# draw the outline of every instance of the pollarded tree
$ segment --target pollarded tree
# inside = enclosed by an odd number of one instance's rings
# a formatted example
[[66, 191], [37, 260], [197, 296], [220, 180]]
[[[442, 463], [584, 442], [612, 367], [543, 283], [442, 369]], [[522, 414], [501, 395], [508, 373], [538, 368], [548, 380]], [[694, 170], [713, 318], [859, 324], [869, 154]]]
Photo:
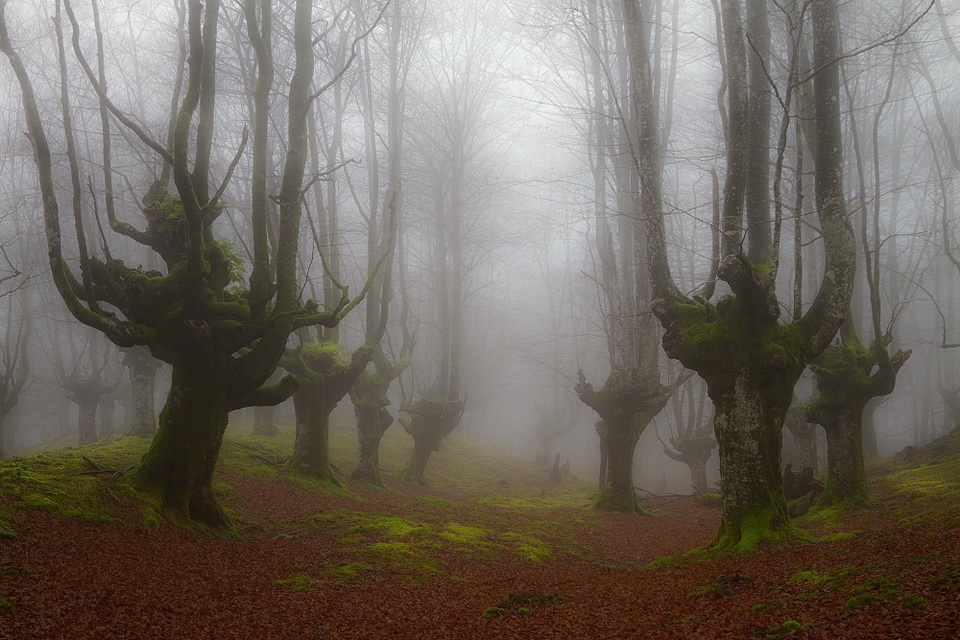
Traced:
[[340, 401], [348, 392], [369, 362], [372, 352], [369, 346], [360, 347], [348, 356], [332, 339], [305, 343], [292, 357], [284, 357], [281, 362], [285, 369], [301, 378], [301, 385], [293, 396], [296, 418], [296, 430], [294, 452], [288, 464], [291, 468], [326, 483], [339, 484], [331, 466], [329, 456], [329, 417]]
[[[634, 132], [628, 125], [617, 135], [612, 123], [620, 121], [630, 123], [636, 115], [633, 103], [619, 104], [617, 96], [633, 79], [623, 73], [618, 86], [611, 86], [609, 70], [612, 65], [603, 53], [622, 49], [622, 33], [609, 33], [600, 26], [617, 24], [616, 16], [604, 16], [598, 3], [587, 2], [583, 31], [591, 68], [584, 78], [592, 103], [589, 146], [596, 220], [596, 249], [599, 265], [598, 279], [609, 360], [609, 374], [601, 388], [595, 389], [580, 370], [575, 390], [580, 400], [598, 414], [597, 430], [600, 440], [602, 475], [599, 494], [594, 504], [599, 508], [630, 513], [641, 513], [633, 483], [633, 463], [639, 438], [656, 415], [663, 409], [675, 389], [660, 384], [656, 321], [649, 312], [651, 292], [647, 266], [647, 239], [633, 195], [640, 180], [636, 163], [629, 162], [631, 149], [637, 142]], [[615, 208], [607, 204], [608, 170], [613, 172], [617, 190]], [[616, 224], [611, 224], [609, 206], [616, 214]]]
[[[81, 338], [72, 331], [66, 332], [68, 345], [66, 349], [62, 344], [55, 344], [53, 356], [56, 376], [68, 399], [78, 406], [78, 433], [80, 445], [90, 444], [100, 439], [97, 426], [97, 411], [103, 396], [114, 392], [120, 384], [120, 377], [111, 375], [111, 362], [104, 345], [100, 344], [99, 334], [92, 335], [85, 330], [86, 335]], [[66, 350], [70, 355], [69, 363], [64, 361], [63, 354]], [[81, 343], [83, 347], [78, 350], [75, 346]]]
[[[816, 299], [801, 319], [782, 325], [775, 287], [777, 242], [773, 242], [766, 173], [770, 158], [751, 155], [758, 150], [769, 153], [769, 130], [759, 123], [769, 120], [769, 97], [753, 96], [754, 90], [767, 92], [769, 37], [765, 1], [747, 0], [747, 18], [742, 21], [740, 0], [722, 0], [721, 7], [728, 91], [727, 169], [723, 206], [728, 248], [716, 275], [733, 291], [715, 304], [705, 299], [690, 299], [677, 288], [671, 276], [663, 222], [658, 124], [652, 94], [649, 55], [640, 8], [635, 0], [624, 0], [624, 20], [628, 39], [639, 140], [635, 154], [641, 177], [641, 210], [648, 227], [654, 311], [664, 329], [663, 345], [667, 354], [703, 377], [715, 407], [715, 432], [719, 447], [724, 516], [711, 547], [723, 550], [747, 550], [760, 541], [793, 537], [780, 475], [782, 425], [792, 399], [794, 386], [807, 364], [827, 347], [841, 324], [852, 294], [856, 249], [842, 187], [839, 75], [839, 18], [836, 0], [812, 1], [816, 147], [815, 164], [816, 196], [825, 254], [824, 274]], [[747, 229], [743, 250], [738, 241], [742, 229]]]
[[[706, 493], [708, 489], [706, 466], [717, 444], [713, 436], [712, 419], [705, 416], [706, 392], [700, 384], [699, 399], [695, 401], [693, 383], [687, 382], [683, 387], [683, 393], [674, 394], [672, 399], [673, 421], [676, 425], [676, 432], [669, 437], [669, 446], [661, 441], [664, 453], [670, 458], [687, 466], [690, 471], [692, 487], [699, 493]], [[684, 418], [683, 397], [687, 397], [687, 414]]]
[[818, 394], [806, 408], [805, 420], [823, 426], [826, 436], [828, 469], [824, 490], [817, 503], [817, 508], [841, 505], [854, 507], [866, 504], [869, 500], [866, 480], [862, 426], [865, 407], [871, 399], [890, 394], [896, 386], [897, 374], [912, 352], [899, 350], [891, 355], [888, 351], [891, 333], [879, 336], [868, 349], [858, 337], [852, 318], [848, 317], [840, 331], [841, 343], [829, 346], [809, 365], [816, 378]]
[[[132, 477], [137, 488], [157, 495], [165, 508], [219, 529], [230, 525], [212, 490], [212, 477], [230, 411], [244, 407], [280, 403], [295, 391], [298, 381], [288, 376], [276, 385], [264, 386], [284, 351], [290, 331], [306, 326], [337, 323], [339, 309], [321, 313], [314, 302], [302, 302], [296, 275], [305, 162], [307, 153], [306, 114], [314, 98], [313, 2], [296, 0], [292, 8], [294, 64], [285, 89], [273, 92], [275, 70], [271, 48], [272, 2], [245, 1], [243, 10], [257, 65], [252, 141], [253, 174], [250, 181], [251, 239], [254, 259], [247, 289], [237, 289], [231, 281], [231, 250], [214, 236], [214, 223], [224, 210], [223, 194], [241, 152], [227, 169], [215, 170], [210, 160], [214, 137], [229, 139], [229, 120], [217, 119], [219, 0], [187, 0], [184, 36], [188, 51], [184, 94], [174, 93], [171, 104], [179, 103], [165, 144], [125, 115], [106, 92], [102, 62], [99, 71], [91, 67], [80, 49], [79, 25], [68, 3], [64, 3], [74, 32], [74, 50], [105, 115], [108, 110], [168, 167], [175, 188], [171, 194], [164, 179], [154, 182], [143, 198], [144, 230], [119, 220], [113, 210], [113, 190], [105, 189], [110, 227], [156, 252], [165, 271], [148, 271], [109, 256], [95, 256], [80, 244], [80, 274], [74, 273], [63, 254], [58, 198], [46, 124], [34, 92], [32, 75], [10, 37], [3, 1], [0, 5], [0, 44], [19, 82], [28, 132], [34, 148], [53, 280], [68, 309], [80, 321], [100, 331], [119, 347], [147, 346], [155, 357], [172, 365], [172, 382], [153, 442]], [[285, 157], [277, 200], [279, 208], [275, 253], [268, 252], [266, 221], [267, 188], [265, 166], [270, 107], [281, 95], [286, 103]], [[68, 90], [62, 90], [63, 136], [68, 143], [76, 136], [69, 119]], [[104, 115], [102, 135], [106, 147], [111, 119]], [[104, 177], [112, 175], [109, 153], [104, 153]], [[232, 139], [242, 150], [246, 137], [234, 132]], [[62, 76], [66, 76], [65, 55], [61, 48]], [[71, 174], [78, 174], [76, 157], [71, 160]]]

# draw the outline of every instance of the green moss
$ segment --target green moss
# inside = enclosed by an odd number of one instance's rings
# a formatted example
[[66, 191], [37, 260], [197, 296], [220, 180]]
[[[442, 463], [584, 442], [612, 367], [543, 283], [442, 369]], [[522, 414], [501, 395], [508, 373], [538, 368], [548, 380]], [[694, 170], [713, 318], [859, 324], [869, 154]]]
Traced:
[[3, 519], [0, 519], [0, 540], [7, 540], [14, 541], [18, 540], [17, 534], [11, 529]]
[[275, 580], [275, 584], [288, 586], [295, 591], [304, 592], [311, 592], [315, 579], [309, 575], [300, 573], [301, 574], [295, 574], [287, 578]]
[[347, 533], [362, 533], [371, 532], [378, 533], [388, 538], [405, 538], [417, 534], [427, 534], [431, 532], [429, 526], [413, 522], [405, 518], [396, 516], [378, 515], [366, 516], [358, 515], [353, 517], [354, 523], [347, 529]]
[[50, 512], [55, 512], [59, 509], [59, 505], [57, 503], [42, 495], [37, 493], [33, 493], [23, 496], [23, 497], [17, 506], [21, 508], [36, 508]]
[[915, 594], [908, 594], [901, 600], [901, 609], [908, 611], [916, 611], [924, 608], [930, 604], [925, 598]]
[[874, 593], [863, 593], [852, 597], [844, 604], [843, 608], [845, 611], [849, 611], [881, 601], [885, 598], [882, 595]]
[[509, 544], [516, 553], [530, 561], [540, 563], [544, 560], [552, 557], [552, 551], [547, 545], [538, 539], [532, 536], [513, 532], [505, 532], [498, 537]]
[[956, 564], [941, 571], [937, 578], [931, 583], [931, 588], [935, 590], [954, 592], [960, 592], [960, 564]]
[[766, 640], [780, 640], [793, 632], [806, 626], [795, 620], [787, 620], [778, 628], [768, 631], [765, 636]]
[[439, 535], [444, 538], [458, 544], [476, 544], [489, 536], [491, 532], [487, 528], [462, 525], [455, 523], [448, 523], [445, 529]]
[[154, 528], [159, 528], [161, 521], [161, 517], [151, 506], [144, 506], [142, 513], [142, 523], [146, 526]]
[[790, 582], [799, 583], [803, 583], [813, 588], [817, 591], [824, 589], [834, 589], [840, 587], [845, 581], [856, 573], [856, 569], [852, 568], [842, 568], [838, 570], [819, 574], [812, 571], [799, 571], [790, 578]]
[[13, 615], [17, 612], [13, 604], [0, 592], [0, 616]]
[[343, 563], [325, 571], [325, 575], [331, 579], [335, 584], [342, 585], [347, 583], [354, 579], [360, 572], [373, 570], [373, 567], [368, 564], [361, 562], [352, 562], [348, 563]]
[[811, 540], [806, 533], [790, 525], [789, 521], [781, 522], [778, 527], [771, 524], [782, 520], [773, 506], [758, 506], [749, 510], [740, 517], [735, 527], [723, 525], [716, 539], [705, 551], [707, 557], [715, 557], [727, 554], [746, 554], [754, 551], [759, 544], [764, 543], [779, 545], [804, 543]]
[[337, 370], [346, 370], [350, 364], [350, 360], [346, 352], [336, 342], [325, 340], [306, 343], [302, 346], [301, 355], [308, 366], [317, 371], [322, 371], [326, 376], [335, 375]]
[[543, 594], [534, 594], [525, 592], [512, 594], [495, 606], [487, 608], [479, 617], [484, 618], [499, 617], [509, 612], [514, 612], [519, 615], [528, 615], [533, 607], [542, 609], [562, 603], [564, 599], [555, 593]]

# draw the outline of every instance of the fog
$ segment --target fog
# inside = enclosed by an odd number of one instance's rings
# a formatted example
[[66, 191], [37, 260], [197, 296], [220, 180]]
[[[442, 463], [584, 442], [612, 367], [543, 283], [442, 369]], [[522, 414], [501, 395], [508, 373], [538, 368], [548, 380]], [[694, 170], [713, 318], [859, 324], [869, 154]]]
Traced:
[[[391, 414], [438, 394], [464, 403], [458, 431], [512, 454], [550, 465], [557, 456], [583, 486], [596, 486], [601, 463], [596, 414], [577, 397], [578, 371], [597, 388], [612, 372], [613, 327], [624, 318], [650, 314], [648, 301], [614, 308], [603, 268], [608, 248], [629, 298], [643, 295], [624, 270], [644, 264], [624, 235], [636, 219], [636, 188], [624, 186], [623, 167], [634, 165], [623, 131], [630, 125], [628, 67], [619, 3], [573, 2], [317, 0], [312, 31], [316, 58], [296, 267], [299, 298], [335, 307], [341, 282], [355, 299], [386, 250], [391, 220], [397, 221], [387, 279], [393, 294], [379, 296], [377, 287], [323, 336], [352, 353], [369, 338], [381, 300], [390, 300], [382, 351], [398, 362], [405, 336], [414, 336], [410, 367], [390, 386]], [[851, 315], [865, 346], [874, 341], [872, 299], [892, 350], [913, 350], [890, 393], [871, 404], [877, 452], [884, 457], [943, 435], [960, 422], [960, 221], [957, 191], [960, 94], [960, 2], [849, 0], [841, 5], [843, 177], [848, 211], [860, 248]], [[0, 66], [0, 254], [1, 392], [27, 377], [17, 401], [3, 408], [0, 453], [7, 457], [79, 443], [84, 429], [95, 428], [94, 439], [132, 431], [135, 411], [125, 351], [75, 317], [52, 282], [36, 163], [13, 66]], [[112, 192], [118, 225], [108, 222], [100, 101], [71, 46], [67, 18], [62, 86], [52, 3], [26, 0], [6, 5], [8, 37], [24, 61], [49, 138], [62, 225], [63, 255], [78, 280], [87, 255], [167, 274], [163, 259], [117, 226], [146, 227], [144, 193], [163, 173], [163, 160], [114, 114], [109, 115]], [[662, 149], [663, 209], [670, 265], [678, 289], [693, 297], [710, 279], [716, 198], [712, 174], [722, 180], [727, 167], [726, 61], [720, 59], [714, 3], [704, 0], [642, 0], [652, 59]], [[116, 110], [161, 142], [186, 87], [177, 72], [187, 66], [183, 3], [172, 0], [97, 2], [105, 54], [100, 69], [92, 6], [75, 4], [78, 45], [105, 85]], [[824, 271], [824, 249], [814, 211], [813, 162], [801, 144], [803, 85], [792, 86], [783, 154], [777, 149], [791, 59], [788, 3], [770, 4], [770, 171], [781, 159], [783, 215], [776, 291], [784, 323], [811, 307]], [[212, 191], [222, 187], [222, 211], [211, 225], [212, 238], [228, 242], [236, 254], [234, 288], [247, 287], [254, 261], [251, 185], [255, 182], [251, 145], [256, 63], [240, 3], [223, 3], [217, 34], [217, 89], [210, 163]], [[692, 492], [690, 471], [663, 451], [685, 428], [710, 428], [712, 409], [703, 381], [694, 374], [643, 431], [634, 461], [634, 484], [656, 494]], [[288, 143], [286, 101], [294, 65], [292, 1], [274, 5], [272, 44], [276, 78], [272, 91], [266, 166], [270, 216], [275, 218]], [[71, 177], [61, 95], [68, 95], [78, 171]], [[683, 367], [660, 351], [655, 363], [664, 385], [680, 379]], [[155, 379], [155, 415], [166, 399], [171, 372], [164, 364]], [[331, 428], [354, 429], [350, 398], [342, 398]], [[808, 370], [794, 392], [799, 403], [811, 400], [816, 384]], [[710, 488], [720, 483], [716, 450], [706, 466]], [[798, 459], [793, 437], [784, 432], [784, 461]], [[281, 425], [295, 423], [289, 399], [276, 414]], [[232, 412], [233, 423], [253, 424], [253, 408]], [[268, 221], [269, 252], [276, 256], [279, 228]], [[106, 297], [98, 308], [122, 317], [121, 308]], [[663, 329], [654, 321], [645, 338], [658, 341]], [[290, 335], [290, 349], [305, 341], [303, 330]], [[826, 451], [819, 433], [820, 470], [826, 467]], [[863, 275], [876, 272], [876, 292]], [[730, 292], [720, 282], [713, 300]]]

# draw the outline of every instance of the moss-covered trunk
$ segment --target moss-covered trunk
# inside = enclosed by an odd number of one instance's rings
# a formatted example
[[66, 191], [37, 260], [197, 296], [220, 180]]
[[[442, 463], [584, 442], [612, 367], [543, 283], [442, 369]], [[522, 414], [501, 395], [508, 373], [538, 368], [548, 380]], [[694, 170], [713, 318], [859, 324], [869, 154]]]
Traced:
[[322, 391], [315, 388], [315, 380], [302, 384], [293, 397], [296, 414], [296, 424], [294, 452], [288, 464], [292, 468], [322, 482], [339, 484], [330, 462], [329, 449], [329, 426], [330, 416], [338, 402], [330, 402]]
[[160, 414], [157, 433], [133, 476], [137, 489], [158, 495], [164, 509], [175, 512], [217, 529], [229, 528], [230, 524], [214, 494], [212, 483], [214, 471], [228, 421], [227, 396], [230, 385], [230, 359], [224, 356], [218, 357], [212, 350], [174, 363], [171, 383], [166, 402]]
[[848, 407], [821, 418], [826, 436], [828, 464], [827, 477], [823, 492], [816, 505], [818, 509], [841, 504], [848, 506], [859, 506], [869, 503], [865, 469], [861, 418], [864, 406]]
[[777, 390], [765, 385], [747, 370], [736, 374], [729, 391], [719, 398], [713, 397], [716, 408], [714, 424], [719, 450], [723, 512], [722, 522], [712, 547], [723, 550], [745, 551], [752, 549], [760, 540], [777, 539], [790, 535], [788, 508], [783, 494], [780, 468], [783, 422], [793, 387]]
[[379, 448], [383, 436], [393, 421], [393, 417], [385, 408], [376, 406], [355, 404], [355, 413], [357, 421], [358, 439], [358, 461], [357, 466], [350, 479], [364, 481], [382, 487], [383, 483], [379, 473]]
[[390, 403], [387, 393], [391, 379], [377, 372], [363, 372], [356, 380], [349, 392], [354, 408], [357, 423], [358, 441], [358, 460], [356, 468], [351, 475], [351, 479], [364, 481], [382, 487], [383, 485], [379, 472], [379, 448], [383, 435], [393, 422], [393, 417], [385, 407]]
[[633, 467], [635, 452], [639, 438], [646, 423], [638, 427], [639, 415], [638, 417], [615, 423], [605, 419], [606, 429], [605, 437], [601, 439], [601, 447], [605, 450], [606, 470], [604, 481], [594, 504], [597, 508], [627, 513], [639, 514], [644, 513], [639, 506], [633, 480]]

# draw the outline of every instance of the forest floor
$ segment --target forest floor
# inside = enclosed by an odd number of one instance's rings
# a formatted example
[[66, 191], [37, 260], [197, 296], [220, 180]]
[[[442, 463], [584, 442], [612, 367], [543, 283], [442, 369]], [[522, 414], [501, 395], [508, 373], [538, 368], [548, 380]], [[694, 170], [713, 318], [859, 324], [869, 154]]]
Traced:
[[[401, 481], [394, 470], [401, 467], [409, 443], [400, 429], [392, 429], [386, 438], [382, 460], [388, 491], [346, 482], [342, 488], [324, 487], [288, 474], [279, 463], [289, 452], [291, 438], [227, 437], [215, 487], [237, 526], [234, 536], [215, 537], [169, 522], [124, 483], [123, 472], [147, 446], [132, 437], [0, 462], [0, 534], [5, 522], [17, 539], [0, 539], [0, 638], [128, 639], [325, 638], [946, 638], [960, 635], [960, 432], [928, 448], [871, 467], [872, 506], [852, 512], [829, 511], [797, 520], [810, 542], [787, 548], [762, 548], [746, 556], [705, 559], [681, 555], [710, 543], [719, 522], [719, 509], [686, 497], [647, 498], [643, 505], [653, 516], [628, 516], [591, 510], [589, 490], [573, 479], [551, 484], [547, 473], [521, 460], [499, 456], [457, 434], [433, 457], [427, 471], [433, 487], [427, 490]], [[335, 461], [350, 469], [349, 432], [334, 432]]]

